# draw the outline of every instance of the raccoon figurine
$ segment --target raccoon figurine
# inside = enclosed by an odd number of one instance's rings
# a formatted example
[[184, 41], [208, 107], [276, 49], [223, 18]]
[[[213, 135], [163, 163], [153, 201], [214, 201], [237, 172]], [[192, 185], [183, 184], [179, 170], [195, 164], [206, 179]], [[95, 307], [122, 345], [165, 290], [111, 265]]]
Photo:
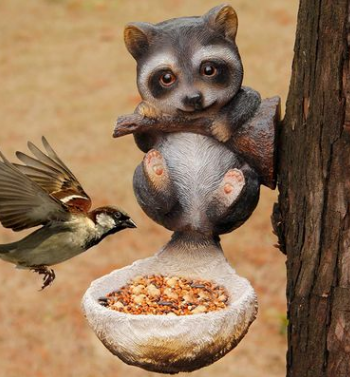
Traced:
[[[233, 8], [227, 4], [212, 9], [202, 17], [186, 17], [168, 20], [154, 25], [147, 23], [134, 23], [127, 25], [124, 35], [127, 49], [137, 62], [137, 85], [143, 101], [135, 110], [140, 123], [123, 134], [134, 132], [135, 141], [140, 149], [146, 153], [142, 164], [137, 167], [134, 177], [134, 190], [139, 203], [148, 216], [165, 227], [176, 232], [194, 232], [216, 237], [220, 234], [229, 232], [241, 225], [251, 214], [258, 202], [261, 176], [245, 157], [230, 146], [234, 137], [255, 114], [261, 103], [260, 95], [252, 89], [242, 86], [243, 70], [241, 59], [235, 41], [238, 23], [237, 16]], [[115, 131], [115, 136], [122, 136], [120, 121]]]

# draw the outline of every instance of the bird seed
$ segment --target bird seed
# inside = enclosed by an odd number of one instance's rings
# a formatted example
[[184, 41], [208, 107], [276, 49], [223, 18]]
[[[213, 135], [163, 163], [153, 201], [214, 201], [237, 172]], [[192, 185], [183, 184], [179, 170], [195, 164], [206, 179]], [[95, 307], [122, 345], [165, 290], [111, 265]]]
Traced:
[[216, 284], [210, 281], [202, 280], [197, 280], [173, 276], [169, 277], [160, 275], [151, 275], [149, 276], [139, 276], [118, 290], [110, 293], [105, 297], [99, 298], [99, 303], [103, 306], [116, 311], [131, 314], [138, 315], [142, 314], [178, 316], [212, 312], [225, 309], [228, 304], [228, 295], [224, 287]]

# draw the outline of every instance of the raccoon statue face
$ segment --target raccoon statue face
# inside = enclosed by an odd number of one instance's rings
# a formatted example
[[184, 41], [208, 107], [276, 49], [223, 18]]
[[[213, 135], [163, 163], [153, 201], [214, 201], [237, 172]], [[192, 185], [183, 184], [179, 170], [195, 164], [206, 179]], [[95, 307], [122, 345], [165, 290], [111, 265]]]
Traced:
[[155, 25], [144, 23], [134, 23], [127, 25], [124, 35], [126, 46], [137, 62], [137, 84], [143, 100], [149, 103], [164, 113], [171, 115], [179, 115], [194, 116], [198, 113], [216, 111], [229, 102], [241, 87], [243, 76], [243, 69], [240, 57], [235, 41], [238, 23], [237, 17], [233, 7], [226, 5], [222, 5], [212, 9], [202, 17], [187, 17], [168, 20]]

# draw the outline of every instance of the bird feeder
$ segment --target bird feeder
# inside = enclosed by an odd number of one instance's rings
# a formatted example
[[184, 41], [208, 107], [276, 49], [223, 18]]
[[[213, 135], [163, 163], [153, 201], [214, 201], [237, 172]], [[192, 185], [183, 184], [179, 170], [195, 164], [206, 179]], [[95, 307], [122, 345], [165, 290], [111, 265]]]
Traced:
[[[126, 363], [160, 373], [190, 372], [213, 363], [235, 347], [246, 334], [257, 313], [256, 294], [248, 281], [237, 274], [224, 257], [219, 236], [238, 228], [248, 219], [258, 203], [261, 184], [273, 189], [276, 184], [275, 165], [276, 127], [279, 121], [280, 99], [276, 97], [261, 101], [259, 93], [250, 88], [242, 87], [243, 70], [235, 39], [238, 25], [237, 15], [232, 7], [224, 4], [214, 8], [201, 17], [188, 17], [168, 20], [155, 25], [147, 23], [132, 23], [125, 28], [124, 37], [127, 49], [136, 60], [138, 68], [138, 87], [143, 100], [133, 114], [119, 117], [114, 132], [114, 138], [133, 133], [137, 145], [146, 155], [134, 173], [134, 191], [140, 206], [152, 220], [174, 232], [172, 240], [153, 256], [111, 273], [93, 282], [83, 297], [83, 309], [90, 325], [107, 349]], [[191, 296], [203, 300], [201, 311], [195, 309], [183, 295], [176, 305], [186, 308], [171, 312], [140, 312], [119, 302], [121, 311], [101, 305], [101, 298], [113, 292], [119, 294], [138, 276], [168, 276], [169, 280], [192, 281], [197, 280], [225, 289], [225, 305], [219, 310], [211, 310], [216, 298], [206, 293], [201, 298], [198, 292]], [[141, 305], [143, 297], [127, 299], [124, 304]], [[163, 294], [170, 299], [174, 292], [167, 293]], [[156, 304], [164, 305], [163, 299]]]
[[[85, 293], [82, 304], [84, 312], [90, 326], [107, 349], [127, 364], [141, 367], [147, 370], [164, 373], [189, 372], [213, 363], [235, 347], [244, 337], [257, 314], [257, 301], [255, 292], [248, 280], [237, 275], [225, 258], [218, 239], [203, 236], [200, 229], [182, 232], [175, 228], [175, 235], [171, 241], [152, 257], [135, 262], [131, 265], [115, 271], [94, 281]], [[229, 297], [227, 307], [223, 310], [184, 316], [150, 315], [137, 315], [118, 312], [100, 305], [99, 298], [119, 289], [137, 276], [153, 274], [204, 279], [212, 281], [225, 287]], [[259, 179], [268, 186], [274, 187], [275, 129], [279, 119], [280, 102], [278, 96], [263, 101], [255, 116], [238, 130], [232, 142], [235, 150], [259, 172]], [[118, 137], [124, 134], [142, 132], [146, 127], [144, 118], [134, 114], [120, 118], [115, 131]], [[164, 124], [173, 125], [174, 131], [179, 131], [182, 125], [163, 121], [151, 122], [155, 130], [161, 130]], [[182, 170], [173, 168], [172, 174], [183, 174]], [[196, 135], [201, 142], [209, 136]], [[197, 126], [194, 121], [192, 130], [194, 136]], [[210, 150], [222, 147], [218, 142]], [[139, 181], [135, 180], [134, 186], [140, 185]], [[226, 152], [223, 148], [222, 155], [223, 160]], [[244, 201], [244, 197], [239, 197], [237, 201]], [[191, 153], [185, 148], [182, 153]], [[249, 207], [249, 203], [245, 203], [244, 208]], [[206, 185], [205, 181], [197, 185]], [[136, 192], [141, 187], [135, 187]], [[166, 158], [171, 161], [171, 156]], [[165, 154], [165, 150], [160, 151]]]

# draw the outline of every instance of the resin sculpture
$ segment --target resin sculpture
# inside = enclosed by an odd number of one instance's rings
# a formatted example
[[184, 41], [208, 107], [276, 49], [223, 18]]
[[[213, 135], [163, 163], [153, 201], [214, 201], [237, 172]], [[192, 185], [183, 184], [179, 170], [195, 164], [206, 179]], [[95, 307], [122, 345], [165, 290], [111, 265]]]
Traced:
[[[148, 370], [166, 373], [194, 370], [212, 363], [234, 348], [245, 335], [257, 312], [257, 304], [255, 292], [247, 280], [237, 275], [227, 262], [221, 249], [219, 236], [237, 228], [247, 220], [258, 203], [260, 184], [275, 188], [275, 132], [279, 119], [280, 99], [276, 97], [261, 101], [259, 93], [250, 88], [242, 87], [243, 71], [241, 60], [235, 41], [238, 23], [235, 11], [228, 4], [212, 8], [205, 16], [173, 19], [154, 25], [146, 23], [128, 24], [124, 33], [126, 46], [137, 62], [137, 84], [143, 100], [133, 114], [119, 117], [114, 132], [116, 138], [133, 132], [138, 147], [147, 154], [136, 169], [134, 177], [134, 190], [139, 204], [150, 218], [174, 232], [172, 239], [153, 257], [143, 260], [94, 281], [84, 296], [83, 307], [89, 323], [106, 347], [125, 362]], [[173, 316], [163, 315], [138, 315], [115, 311], [100, 305], [99, 298], [119, 289], [134, 277], [151, 274], [185, 277], [191, 279], [202, 278], [224, 286], [230, 296], [225, 310], [197, 314]]]

